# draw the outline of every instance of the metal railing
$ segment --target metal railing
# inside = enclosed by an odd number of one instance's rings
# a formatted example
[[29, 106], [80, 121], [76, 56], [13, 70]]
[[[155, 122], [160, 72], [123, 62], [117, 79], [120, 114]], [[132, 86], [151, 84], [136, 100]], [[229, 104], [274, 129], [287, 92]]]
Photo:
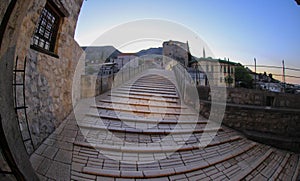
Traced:
[[19, 65], [18, 57], [16, 57], [15, 67], [13, 71], [14, 73], [13, 85], [14, 99], [14, 106], [19, 124], [20, 129], [22, 137], [22, 139], [28, 154], [32, 154], [35, 149], [35, 147], [33, 143], [32, 137], [28, 122], [27, 113], [26, 99], [25, 90], [25, 74], [27, 58], [25, 57], [24, 61], [23, 62], [23, 67], [22, 69], [18, 69]]

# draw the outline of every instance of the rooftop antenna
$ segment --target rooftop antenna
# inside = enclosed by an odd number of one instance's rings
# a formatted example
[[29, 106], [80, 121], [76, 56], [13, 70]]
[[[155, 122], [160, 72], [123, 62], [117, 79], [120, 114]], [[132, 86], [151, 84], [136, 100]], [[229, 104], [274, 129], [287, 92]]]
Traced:
[[205, 46], [204, 48], [203, 46], [203, 58], [206, 58]]

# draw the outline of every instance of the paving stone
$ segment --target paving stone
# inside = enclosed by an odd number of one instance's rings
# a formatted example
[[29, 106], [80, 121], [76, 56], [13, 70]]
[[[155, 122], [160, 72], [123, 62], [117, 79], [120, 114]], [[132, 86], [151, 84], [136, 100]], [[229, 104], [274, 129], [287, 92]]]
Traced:
[[62, 141], [56, 141], [54, 144], [55, 147], [66, 150], [71, 151], [73, 150], [73, 144], [68, 142]]
[[[91, 179], [88, 179], [80, 177], [73, 175], [71, 175], [71, 180], [78, 181], [91, 181]], [[94, 178], [93, 180], [95, 180]]]
[[32, 166], [36, 171], [37, 169], [42, 162], [44, 158], [44, 157], [37, 155], [39, 154], [33, 153], [30, 158], [30, 163], [31, 161]]
[[40, 181], [47, 181], [48, 179], [48, 178], [42, 175], [37, 173], [37, 175]]
[[47, 172], [46, 176], [55, 180], [59, 180], [61, 179], [66, 180], [70, 180], [70, 175], [71, 169], [70, 165], [54, 161], [53, 161], [48, 171]]
[[71, 176], [74, 176], [85, 179], [94, 180], [96, 179], [96, 176], [94, 175], [86, 174], [79, 172], [75, 171], [71, 171]]
[[143, 178], [144, 176], [142, 171], [127, 171], [121, 170], [121, 177], [128, 178]]
[[115, 179], [111, 177], [109, 177], [97, 176], [97, 181], [114, 181]]
[[75, 163], [77, 162], [72, 162], [71, 167], [72, 170], [79, 172], [81, 172], [83, 167], [85, 166], [85, 164]]
[[135, 181], [135, 179], [125, 178], [116, 178], [115, 181]]
[[178, 174], [180, 175], [175, 175], [169, 176], [169, 179], [173, 181], [174, 181], [177, 180], [175, 181], [183, 180], [187, 180], [187, 176], [184, 174]]
[[41, 155], [47, 147], [47, 145], [43, 143], [43, 144], [40, 145], [34, 153], [39, 154]]
[[169, 178], [167, 177], [160, 177], [158, 178], [150, 178], [146, 179], [148, 178], [144, 179], [136, 179], [136, 181], [146, 181], [144, 180], [149, 181], [169, 181]]
[[60, 149], [57, 153], [54, 159], [54, 160], [64, 163], [71, 164], [72, 158], [72, 153], [71, 151], [67, 151]]
[[203, 173], [202, 174], [196, 175], [194, 175], [188, 176], [188, 180], [191, 181], [197, 181], [201, 180], [201, 181], [205, 179], [211, 179], [208, 177]]
[[41, 174], [42, 175], [46, 175], [46, 174], [52, 163], [52, 161], [50, 159], [46, 158], [44, 158], [44, 159], [37, 169], [37, 173]]
[[48, 146], [44, 151], [42, 155], [50, 159], [53, 159], [56, 154], [58, 150], [58, 148], [52, 146]]
[[83, 173], [90, 174], [98, 176], [116, 177], [120, 177], [121, 173], [120, 171], [116, 170], [109, 170], [97, 169], [89, 167], [84, 167], [83, 169]]

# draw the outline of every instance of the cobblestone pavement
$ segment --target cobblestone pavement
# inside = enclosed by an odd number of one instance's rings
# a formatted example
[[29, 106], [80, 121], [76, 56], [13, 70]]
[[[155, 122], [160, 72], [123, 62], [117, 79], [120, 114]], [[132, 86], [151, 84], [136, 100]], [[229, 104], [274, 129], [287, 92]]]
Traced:
[[[299, 172], [300, 159], [299, 155], [254, 142], [247, 139], [237, 132], [224, 126], [207, 128], [208, 121], [200, 116], [197, 120], [192, 120], [196, 115], [190, 107], [181, 103], [177, 92], [173, 84], [163, 76], [152, 74], [141, 77], [132, 84], [126, 84], [94, 99], [82, 100], [75, 109], [79, 114], [75, 117], [72, 113], [41, 146], [31, 156], [31, 162], [41, 180], [145, 180], [210, 180], [296, 180]], [[198, 144], [206, 140], [210, 141], [206, 147], [200, 149]]]

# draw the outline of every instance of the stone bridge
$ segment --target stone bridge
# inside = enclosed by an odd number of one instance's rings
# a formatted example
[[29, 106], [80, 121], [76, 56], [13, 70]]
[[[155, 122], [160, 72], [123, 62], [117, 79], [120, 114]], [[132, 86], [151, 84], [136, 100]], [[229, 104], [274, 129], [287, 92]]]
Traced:
[[[299, 172], [300, 158], [298, 154], [278, 149], [249, 140], [239, 133], [225, 126], [207, 126], [210, 121], [202, 117], [191, 107], [182, 102], [175, 86], [170, 80], [174, 80], [173, 72], [164, 70], [149, 70], [123, 85], [94, 98], [81, 100], [74, 111], [43, 143], [31, 156], [30, 160], [36, 172], [41, 180], [59, 180], [63, 178], [69, 180], [140, 180], [144, 179], [153, 180], [296, 180]], [[207, 146], [200, 147], [201, 143], [207, 143]]]
[[[0, 165], [0, 180], [141, 180], [145, 179], [150, 180], [299, 180], [299, 154], [279, 149], [249, 140], [239, 132], [200, 116], [197, 110], [181, 98], [181, 89], [176, 88], [177, 82], [172, 72], [165, 70], [146, 70], [136, 78], [94, 98], [80, 99], [81, 88], [72, 91], [72, 82], [79, 86], [84, 65], [84, 52], [74, 39], [76, 24], [83, 0], [2, 0], [0, 4]], [[58, 35], [50, 42], [52, 48], [48, 50], [43, 41], [34, 44], [33, 37], [37, 29], [42, 12], [46, 8], [60, 18], [54, 27], [52, 35]], [[280, 117], [276, 120], [277, 124], [274, 132], [288, 137], [292, 129], [294, 138], [299, 139], [299, 110], [293, 110], [291, 115], [278, 113], [286, 120], [288, 129], [283, 130]], [[240, 117], [251, 113], [247, 107], [235, 115], [227, 114], [225, 121], [236, 128], [249, 129], [249, 126], [240, 125], [240, 120], [232, 117]], [[210, 105], [204, 102], [203, 115], [207, 115]], [[299, 108], [299, 100], [291, 98], [290, 104], [295, 101], [295, 108]], [[270, 110], [268, 115], [273, 119], [273, 113], [278, 110]], [[254, 125], [259, 125], [262, 123], [245, 120]], [[73, 111], [72, 99], [77, 105]], [[83, 68], [76, 72], [76, 66]], [[264, 120], [260, 112], [259, 119]], [[263, 122], [265, 126], [271, 122]], [[231, 111], [236, 108], [231, 106]], [[19, 77], [15, 76], [18, 71]]]

